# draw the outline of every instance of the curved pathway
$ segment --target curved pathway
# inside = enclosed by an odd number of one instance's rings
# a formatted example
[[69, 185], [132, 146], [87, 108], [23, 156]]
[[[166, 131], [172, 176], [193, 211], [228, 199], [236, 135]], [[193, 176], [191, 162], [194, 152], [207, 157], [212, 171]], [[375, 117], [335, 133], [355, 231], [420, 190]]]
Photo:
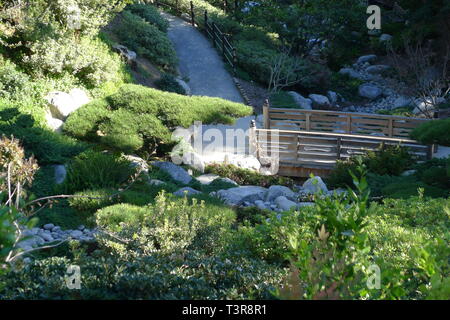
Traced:
[[193, 95], [216, 97], [222, 98], [236, 102], [243, 103], [244, 101], [235, 85], [232, 77], [225, 68], [224, 63], [218, 53], [213, 47], [211, 43], [200, 31], [193, 27], [188, 22], [164, 12], [160, 13], [169, 21], [170, 25], [168, 31], [169, 38], [173, 43], [179, 59], [179, 69], [182, 77], [186, 77], [189, 79], [188, 84]]

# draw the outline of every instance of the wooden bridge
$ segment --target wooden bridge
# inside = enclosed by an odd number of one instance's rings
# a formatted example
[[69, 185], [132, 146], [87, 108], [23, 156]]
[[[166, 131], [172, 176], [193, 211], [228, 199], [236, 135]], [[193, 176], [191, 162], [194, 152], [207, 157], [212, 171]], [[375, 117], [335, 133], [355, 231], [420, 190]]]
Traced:
[[255, 145], [254, 151], [262, 163], [269, 163], [279, 158], [279, 165], [278, 174], [289, 176], [306, 177], [311, 173], [326, 176], [333, 168], [338, 160], [342, 160], [390, 145], [401, 145], [407, 147], [410, 153], [420, 161], [432, 158], [433, 147], [424, 145], [408, 138], [409, 134], [415, 127], [428, 120], [422, 119], [383, 115], [314, 110], [271, 108], [266, 104], [263, 109], [264, 123], [264, 128], [254, 128], [250, 131]]

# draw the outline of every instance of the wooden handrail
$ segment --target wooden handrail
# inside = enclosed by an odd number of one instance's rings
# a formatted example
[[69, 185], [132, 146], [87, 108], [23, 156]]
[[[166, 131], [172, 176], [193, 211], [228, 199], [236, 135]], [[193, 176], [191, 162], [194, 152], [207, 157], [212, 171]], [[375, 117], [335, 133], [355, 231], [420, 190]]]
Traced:
[[294, 109], [292, 108], [279, 108], [269, 107], [269, 112], [277, 112], [300, 113], [320, 114], [333, 115], [343, 115], [341, 116], [347, 115], [361, 117], [370, 117], [382, 119], [406, 120], [429, 121], [429, 119], [411, 117], [407, 117], [392, 115], [387, 115], [368, 113], [360, 113], [339, 111], [319, 110]]
[[346, 138], [363, 139], [370, 140], [374, 140], [390, 142], [406, 143], [413, 144], [417, 144], [421, 145], [421, 143], [415, 140], [408, 139], [394, 138], [380, 136], [360, 135], [354, 134], [332, 133], [328, 132], [306, 131], [281, 130], [277, 129], [261, 129], [257, 128], [256, 130], [257, 132], [278, 133], [303, 135], [320, 136], [327, 137]]

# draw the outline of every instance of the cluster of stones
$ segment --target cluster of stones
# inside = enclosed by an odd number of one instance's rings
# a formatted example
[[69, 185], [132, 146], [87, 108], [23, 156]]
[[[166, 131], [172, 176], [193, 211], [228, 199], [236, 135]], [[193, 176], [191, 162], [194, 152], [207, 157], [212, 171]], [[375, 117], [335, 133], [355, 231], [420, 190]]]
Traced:
[[416, 98], [403, 95], [399, 91], [406, 86], [402, 83], [398, 83], [390, 81], [383, 76], [384, 72], [390, 69], [389, 65], [373, 64], [377, 59], [377, 55], [370, 55], [361, 56], [351, 67], [342, 68], [339, 72], [353, 78], [365, 81], [358, 89], [358, 94], [370, 102], [365, 105], [355, 105], [343, 108], [343, 111], [374, 113], [380, 110], [388, 110], [410, 106], [415, 106], [412, 112], [418, 115], [433, 107], [431, 103]]
[[346, 192], [342, 190], [336, 190], [330, 191], [320, 177], [309, 178], [302, 186], [296, 186], [294, 191], [285, 186], [275, 185], [265, 188], [257, 186], [240, 186], [233, 188], [210, 193], [211, 196], [215, 196], [221, 199], [227, 204], [234, 207], [256, 207], [262, 210], [269, 210], [277, 212], [283, 212], [308, 206], [313, 206], [315, 202], [312, 202], [313, 196], [319, 192], [324, 196], [330, 196], [336, 193]]
[[46, 245], [72, 239], [82, 242], [90, 242], [94, 241], [97, 230], [85, 228], [85, 226], [81, 225], [75, 230], [62, 230], [61, 227], [55, 225], [51, 223], [45, 224], [42, 228], [38, 228], [26, 229], [22, 230], [22, 234], [23, 240], [18, 243], [18, 247], [26, 251], [32, 250], [34, 248], [40, 247]]

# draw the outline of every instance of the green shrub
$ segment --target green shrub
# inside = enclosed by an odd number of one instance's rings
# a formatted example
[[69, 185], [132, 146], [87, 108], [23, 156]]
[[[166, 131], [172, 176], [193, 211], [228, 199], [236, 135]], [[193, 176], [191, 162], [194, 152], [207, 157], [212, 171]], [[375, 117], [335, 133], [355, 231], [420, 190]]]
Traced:
[[399, 175], [412, 165], [414, 162], [412, 157], [406, 148], [398, 145], [389, 145], [375, 151], [368, 151], [365, 155], [361, 156], [352, 157], [346, 160], [337, 161], [336, 165], [329, 177], [328, 180], [331, 185], [337, 187], [341, 187], [350, 186], [352, 183], [352, 178], [348, 170], [355, 171], [356, 167], [361, 163], [365, 165], [369, 173], [373, 173], [379, 175]]
[[108, 81], [117, 81], [122, 63], [118, 55], [110, 51], [109, 47], [99, 40], [93, 40], [89, 38], [83, 37], [78, 41], [74, 38], [63, 37], [59, 39], [50, 38], [37, 40], [32, 44], [31, 49], [33, 53], [26, 60], [27, 67], [31, 69], [34, 73], [39, 72], [43, 74], [51, 74], [58, 75], [67, 72], [78, 78], [89, 87], [96, 87]]
[[176, 81], [175, 77], [169, 74], [163, 74], [160, 79], [155, 82], [156, 87], [161, 90], [164, 91], [176, 93], [180, 94], [185, 95], [186, 93], [183, 87]]
[[114, 155], [89, 150], [79, 155], [70, 162], [67, 171], [67, 176], [63, 186], [66, 192], [73, 192], [92, 189], [111, 188], [116, 188], [128, 180], [135, 171], [127, 160]]
[[422, 124], [411, 132], [411, 138], [419, 141], [424, 144], [437, 144], [446, 146], [450, 146], [450, 118], [445, 119], [428, 121]]
[[359, 86], [364, 82], [358, 79], [352, 78], [347, 75], [343, 75], [336, 72], [332, 72], [330, 79], [330, 83], [329, 85], [331, 90], [338, 92], [345, 99], [350, 101], [354, 101], [355, 99], [359, 99], [358, 90]]
[[170, 199], [166, 197], [165, 193], [161, 192], [158, 196], [155, 203], [143, 207], [121, 204], [101, 209], [95, 213], [97, 224], [101, 227], [113, 232], [118, 232], [124, 238], [136, 239], [141, 250], [151, 252], [157, 250], [161, 252], [171, 252], [183, 250], [192, 245], [198, 235], [202, 234], [206, 230], [214, 229], [219, 234], [230, 228], [235, 219], [235, 212], [223, 206], [207, 204], [203, 201], [199, 202], [195, 199], [179, 198]]
[[[125, 85], [115, 94], [106, 98], [103, 102], [93, 102], [82, 107], [70, 115], [65, 124], [64, 130], [71, 135], [84, 140], [100, 142], [111, 148], [127, 152], [136, 151], [147, 151], [156, 150], [160, 152], [168, 151], [174, 143], [171, 139], [171, 133], [177, 126], [188, 127], [196, 121], [200, 121], [204, 124], [213, 123], [233, 123], [235, 118], [249, 115], [253, 110], [249, 107], [217, 98], [201, 97], [189, 97], [157, 90], [136, 85]], [[97, 106], [100, 106], [98, 113], [96, 113]]]
[[[187, 252], [183, 260], [173, 256], [158, 255], [154, 254], [140, 258], [122, 257], [105, 253], [93, 257], [89, 256], [82, 259], [69, 256], [80, 256], [77, 251], [66, 254], [70, 257], [52, 257], [35, 261], [21, 269], [1, 276], [0, 281], [4, 286], [0, 287], [0, 295], [5, 299], [80, 299], [111, 300], [144, 300], [227, 299], [266, 299], [273, 298], [271, 292], [279, 282], [283, 273], [278, 269], [260, 260], [248, 258], [243, 254], [234, 254], [230, 253], [217, 256], [209, 256], [201, 255], [195, 252]], [[71, 290], [67, 288], [65, 280], [68, 265], [79, 265], [82, 271], [82, 284], [80, 290]]]
[[238, 183], [240, 185], [255, 185], [264, 187], [268, 187], [272, 185], [283, 185], [291, 187], [293, 186], [294, 182], [292, 179], [286, 177], [276, 176], [271, 176], [263, 175], [251, 170], [247, 169], [240, 168], [233, 165], [212, 164], [205, 167], [205, 172], [214, 174], [231, 179]]
[[168, 21], [162, 17], [158, 10], [154, 7], [146, 4], [135, 3], [128, 6], [127, 5], [126, 10], [142, 18], [147, 22], [151, 24], [156, 26], [159, 30], [163, 32], [167, 32], [169, 25]]
[[140, 55], [148, 59], [165, 70], [173, 71], [178, 63], [175, 51], [170, 41], [165, 33], [161, 31], [155, 26], [147, 22], [140, 17], [128, 11], [124, 11], [121, 16], [121, 22], [115, 28], [115, 33], [122, 43], [132, 50], [136, 51], [138, 55]]
[[95, 212], [97, 210], [107, 206], [116, 203], [118, 200], [118, 196], [112, 196], [117, 194], [117, 190], [111, 189], [98, 189], [96, 190], [87, 190], [80, 192], [74, 194], [75, 197], [69, 199], [69, 203], [71, 207], [81, 211]]

